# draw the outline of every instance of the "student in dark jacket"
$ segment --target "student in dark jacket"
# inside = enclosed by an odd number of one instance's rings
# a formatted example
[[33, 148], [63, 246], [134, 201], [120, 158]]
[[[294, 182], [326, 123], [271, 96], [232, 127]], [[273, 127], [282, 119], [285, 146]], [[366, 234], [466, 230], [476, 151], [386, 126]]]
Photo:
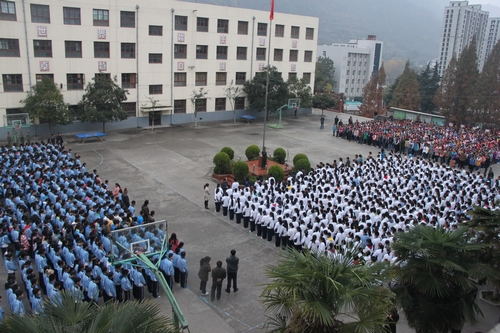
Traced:
[[237, 284], [237, 274], [239, 266], [239, 259], [236, 255], [236, 251], [234, 249], [230, 251], [231, 255], [230, 256], [226, 258], [227, 270], [227, 278], [228, 276], [227, 284], [227, 288], [224, 290], [228, 293], [230, 293], [231, 286], [231, 282], [233, 282], [234, 293], [238, 291]]
[[198, 274], [199, 277], [201, 281], [200, 282], [200, 290], [203, 296], [204, 295], [208, 295], [210, 294], [206, 292], [206, 288], [209, 277], [209, 273], [211, 272], [211, 265], [210, 267], [211, 262], [211, 258], [208, 256], [206, 257], [201, 259], [200, 264], [200, 268]]
[[226, 269], [222, 267], [222, 261], [217, 261], [217, 267], [212, 270], [212, 276], [213, 282], [212, 280], [211, 295], [211, 300], [214, 301], [215, 296], [215, 292], [217, 289], [217, 300], [220, 300], [223, 281], [226, 277]]

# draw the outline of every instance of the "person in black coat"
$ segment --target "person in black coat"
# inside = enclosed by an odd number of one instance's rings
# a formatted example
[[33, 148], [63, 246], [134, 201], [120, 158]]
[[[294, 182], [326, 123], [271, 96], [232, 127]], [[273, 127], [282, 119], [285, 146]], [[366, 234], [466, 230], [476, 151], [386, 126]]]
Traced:
[[230, 256], [226, 258], [227, 270], [227, 275], [228, 279], [227, 284], [227, 288], [224, 290], [228, 293], [230, 293], [231, 286], [231, 282], [233, 282], [234, 293], [238, 291], [237, 284], [237, 274], [239, 266], [239, 259], [236, 255], [235, 257], [236, 252], [233, 248], [230, 253], [232, 254]]
[[218, 266], [212, 270], [212, 279], [211, 296], [211, 300], [214, 301], [215, 296], [215, 292], [217, 289], [217, 300], [220, 300], [223, 281], [226, 277], [226, 269], [222, 267], [222, 262], [218, 260], [216, 264]]

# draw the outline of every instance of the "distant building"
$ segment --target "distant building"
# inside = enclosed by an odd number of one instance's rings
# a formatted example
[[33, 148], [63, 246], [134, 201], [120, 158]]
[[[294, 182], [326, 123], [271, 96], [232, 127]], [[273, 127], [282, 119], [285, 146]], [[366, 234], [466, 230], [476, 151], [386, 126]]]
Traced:
[[318, 56], [328, 57], [333, 60], [335, 69], [335, 80], [337, 84], [334, 88], [335, 93], [344, 93], [348, 99], [362, 96], [364, 87], [373, 75], [377, 73], [382, 63], [383, 42], [376, 39], [375, 35], [369, 35], [367, 39], [355, 39], [346, 44], [340, 44], [324, 45], [318, 46]]
[[469, 1], [450, 1], [449, 6], [445, 7], [443, 18], [443, 25], [440, 51], [438, 71], [442, 77], [454, 53], [458, 57], [462, 51], [472, 40], [476, 35], [478, 62], [479, 67], [481, 70], [493, 47], [499, 39], [498, 29], [500, 22], [500, 18], [489, 18], [489, 12], [481, 10], [481, 5], [469, 5]]
[[[272, 40], [270, 45], [269, 12], [172, 0], [152, 1], [120, 0], [46, 0], [37, 2], [16, 0], [8, 1], [1, 0], [0, 5], [0, 115], [21, 113], [23, 105], [19, 101], [25, 97], [30, 88], [45, 77], [54, 79], [78, 120], [77, 104], [81, 100], [86, 84], [97, 75], [109, 76], [130, 93], [123, 106], [130, 118], [149, 118], [150, 123], [161, 124], [160, 112], [165, 117], [172, 115], [178, 119], [189, 119], [194, 111], [190, 98], [194, 91], [202, 87], [209, 92], [196, 111], [211, 113], [210, 119], [216, 120], [220, 117], [232, 117], [232, 112], [226, 115], [212, 111], [233, 110], [224, 90], [231, 85], [241, 86], [266, 66], [270, 54], [271, 65], [276, 66], [285, 80], [292, 78], [304, 79], [312, 88], [314, 81], [318, 28], [318, 18], [280, 13], [276, 13], [272, 25]], [[158, 106], [152, 120], [148, 96], [158, 100]], [[236, 110], [243, 110], [248, 102], [243, 94], [235, 103]]]

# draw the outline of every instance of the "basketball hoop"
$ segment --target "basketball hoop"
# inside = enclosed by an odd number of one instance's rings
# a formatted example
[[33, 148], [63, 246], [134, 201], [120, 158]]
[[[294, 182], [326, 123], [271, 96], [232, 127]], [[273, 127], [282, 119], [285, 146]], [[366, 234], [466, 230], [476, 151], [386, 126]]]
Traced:
[[12, 124], [15, 130], [20, 130], [21, 128], [22, 123], [21, 120], [16, 120], [12, 121]]

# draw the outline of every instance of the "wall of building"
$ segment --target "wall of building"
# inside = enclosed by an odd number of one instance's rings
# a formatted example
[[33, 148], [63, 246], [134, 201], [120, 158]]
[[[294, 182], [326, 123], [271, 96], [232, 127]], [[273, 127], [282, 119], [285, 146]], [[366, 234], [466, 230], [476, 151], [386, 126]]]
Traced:
[[[19, 102], [36, 82], [37, 74], [51, 74], [60, 88], [66, 102], [74, 106], [81, 100], [84, 90], [68, 90], [67, 74], [82, 74], [87, 85], [98, 72], [108, 74], [122, 85], [122, 74], [139, 74], [135, 88], [129, 88], [128, 103], [135, 103], [135, 112], [131, 109], [130, 116], [147, 116], [140, 108], [150, 106], [148, 98], [153, 97], [161, 106], [173, 106], [175, 100], [186, 100], [186, 113], [193, 113], [193, 107], [189, 99], [195, 91], [202, 87], [208, 91], [207, 112], [214, 112], [216, 99], [225, 97], [224, 89], [236, 82], [236, 73], [246, 73], [246, 80], [250, 79], [267, 64], [268, 50], [271, 39], [271, 65], [276, 66], [286, 81], [290, 73], [296, 73], [298, 79], [310, 74], [311, 87], [314, 81], [318, 28], [318, 18], [280, 13], [275, 13], [272, 30], [272, 40], [269, 35], [269, 12], [167, 0], [151, 0], [140, 2], [133, 0], [65, 0], [25, 1], [26, 23], [23, 14], [23, 1], [14, 0], [16, 15], [16, 21], [0, 20], [0, 39], [15, 39], [19, 41], [19, 57], [0, 56], [0, 73], [5, 74], [22, 74], [22, 92], [5, 92], [3, 79], [0, 83], [0, 117], [7, 112], [17, 112], [23, 105]], [[32, 22], [31, 4], [42, 4], [50, 7], [50, 23]], [[52, 41], [52, 57], [34, 57], [34, 40]], [[81, 25], [64, 24], [63, 7], [80, 8]], [[65, 41], [80, 41], [82, 46], [82, 58], [67, 58], [65, 50]], [[92, 12], [96, 9], [109, 11], [109, 22], [107, 26], [95, 26]], [[121, 27], [120, 15], [122, 11], [135, 13], [138, 22], [137, 27]], [[109, 58], [96, 58], [94, 52], [94, 42], [109, 42]], [[137, 58], [122, 58], [121, 43], [136, 43]], [[175, 45], [186, 45], [188, 56], [184, 59], [173, 58]], [[186, 86], [173, 86], [175, 73], [186, 73]], [[186, 30], [175, 29], [175, 16], [187, 17]], [[196, 59], [197, 46], [208, 46], [208, 59]], [[197, 31], [197, 18], [208, 18], [208, 32]], [[217, 59], [217, 46], [228, 46], [227, 59]], [[228, 33], [218, 33], [218, 19], [228, 20]], [[237, 47], [247, 47], [247, 60], [238, 60], [236, 56]], [[149, 35], [149, 25], [162, 26], [162, 36]], [[216, 72], [226, 72], [226, 85], [216, 85]], [[238, 34], [238, 21], [248, 22], [248, 34]], [[207, 82], [197, 85], [195, 81], [197, 72], [207, 73]], [[162, 54], [162, 63], [149, 63], [149, 54]], [[259, 23], [267, 24], [266, 36], [259, 36], [257, 30]], [[257, 48], [266, 48], [265, 59], [256, 60]], [[150, 94], [150, 85], [162, 85], [162, 93]], [[283, 59], [275, 62], [274, 49], [283, 49]], [[284, 25], [283, 37], [275, 37], [276, 25]], [[291, 36], [292, 25], [300, 28], [298, 39]], [[289, 56], [290, 50], [298, 50], [298, 59], [290, 61]], [[306, 38], [306, 28], [314, 29], [312, 38]], [[312, 60], [305, 61], [305, 51], [312, 51]], [[226, 109], [230, 109], [230, 102], [226, 100]], [[135, 119], [126, 122], [136, 123]]]

